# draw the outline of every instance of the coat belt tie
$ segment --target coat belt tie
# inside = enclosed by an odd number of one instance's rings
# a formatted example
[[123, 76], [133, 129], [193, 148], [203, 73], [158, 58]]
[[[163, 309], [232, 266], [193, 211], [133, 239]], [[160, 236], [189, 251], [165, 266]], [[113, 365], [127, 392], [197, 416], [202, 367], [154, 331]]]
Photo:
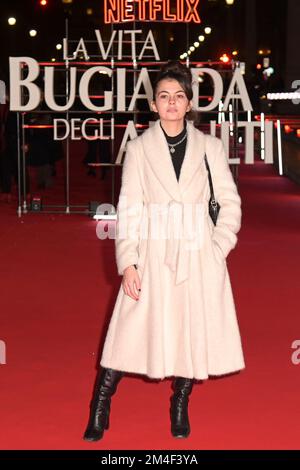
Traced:
[[[164, 261], [174, 273], [176, 271], [175, 285], [176, 285], [188, 279], [189, 278], [189, 274], [191, 251], [200, 247], [203, 234], [203, 218], [202, 223], [198, 216], [200, 214], [192, 212], [195, 206], [191, 204], [184, 203], [180, 201], [171, 200], [168, 205], [167, 234], [165, 258]], [[201, 214], [207, 217], [208, 213], [207, 204], [205, 206], [201, 205], [202, 212]], [[188, 239], [192, 239], [193, 245], [191, 246]], [[192, 235], [186, 231], [192, 229]], [[195, 246], [195, 240], [199, 244]]]
[[184, 223], [184, 208], [182, 203], [175, 200], [170, 200], [168, 207], [167, 232], [165, 260], [164, 261], [174, 273], [176, 271], [175, 283], [178, 284], [188, 278], [189, 259], [189, 251], [184, 252], [184, 239], [182, 231]]
[[[200, 249], [202, 245], [204, 232], [204, 217], [208, 217], [208, 208], [207, 204], [199, 203], [200, 205], [184, 203], [173, 199], [169, 203], [167, 226], [167, 235], [166, 250], [164, 262], [174, 272], [176, 272], [175, 284], [179, 284], [189, 278], [191, 255], [190, 253]], [[176, 215], [174, 217], [174, 210]]]

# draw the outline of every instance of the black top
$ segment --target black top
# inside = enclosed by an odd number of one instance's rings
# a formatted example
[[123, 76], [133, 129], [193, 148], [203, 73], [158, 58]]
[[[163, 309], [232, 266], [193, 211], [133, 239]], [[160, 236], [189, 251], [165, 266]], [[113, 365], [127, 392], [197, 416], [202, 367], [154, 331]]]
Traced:
[[[179, 177], [181, 168], [185, 154], [187, 140], [187, 136], [180, 144], [174, 147], [175, 151], [174, 153], [170, 153], [177, 179], [179, 181]], [[184, 128], [181, 133], [175, 136], [168, 136], [164, 130], [160, 122], [160, 125], [162, 129], [168, 143], [169, 144], [174, 144], [180, 141], [184, 136], [186, 132], [187, 124], [186, 120], [184, 120]], [[169, 149], [170, 151], [170, 146]]]

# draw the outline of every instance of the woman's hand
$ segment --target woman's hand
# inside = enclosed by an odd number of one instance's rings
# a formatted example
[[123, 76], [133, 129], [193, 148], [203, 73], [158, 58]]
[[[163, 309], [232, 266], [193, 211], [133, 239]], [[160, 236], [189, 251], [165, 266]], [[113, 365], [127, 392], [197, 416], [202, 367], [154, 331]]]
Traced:
[[124, 271], [122, 283], [125, 294], [128, 295], [135, 300], [139, 300], [139, 292], [141, 289], [141, 285], [140, 280], [137, 269], [132, 265], [127, 267]]

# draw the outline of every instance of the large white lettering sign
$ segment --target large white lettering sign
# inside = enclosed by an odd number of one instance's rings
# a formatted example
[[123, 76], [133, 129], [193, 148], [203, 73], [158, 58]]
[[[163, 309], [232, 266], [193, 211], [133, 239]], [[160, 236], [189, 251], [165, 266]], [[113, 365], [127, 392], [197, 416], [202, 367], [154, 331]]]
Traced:
[[[77, 94], [83, 106], [90, 111], [99, 112], [115, 112], [134, 111], [138, 100], [147, 100], [149, 108], [153, 95], [153, 90], [148, 71], [146, 67], [142, 67], [137, 73], [137, 80], [133, 89], [129, 93], [132, 98], [126, 107], [126, 89], [128, 93], [126, 68], [122, 67], [117, 68], [114, 80], [115, 93], [117, 97], [115, 108], [113, 97], [112, 86], [105, 90], [102, 104], [94, 104], [89, 95], [89, 86], [92, 79], [103, 80], [104, 75], [106, 84], [108, 78], [113, 81], [113, 70], [105, 66], [90, 66], [84, 73], [79, 75], [76, 65], [71, 62], [77, 60], [79, 54], [88, 62], [89, 54], [84, 38], [80, 38], [77, 45], [73, 51], [68, 51], [66, 39], [64, 42], [64, 58], [70, 62], [69, 77], [69, 91], [65, 104], [58, 104], [55, 99], [55, 66], [44, 66], [44, 100], [49, 109], [56, 112], [65, 112], [73, 108]], [[237, 67], [233, 74], [228, 90], [224, 90], [222, 75], [216, 70], [209, 68], [190, 68], [194, 78], [193, 83], [193, 109], [202, 113], [212, 111], [218, 107], [221, 99], [225, 95], [224, 105], [221, 112], [228, 111], [230, 102], [234, 99], [240, 102], [239, 108], [249, 112], [253, 110], [241, 70]], [[41, 99], [41, 90], [35, 82], [41, 73], [39, 63], [32, 57], [9, 57], [10, 79], [10, 110], [15, 111], [28, 112], [37, 108]], [[103, 139], [114, 139], [114, 123], [111, 119], [111, 129], [105, 136], [102, 119], [91, 118], [83, 120], [77, 118], [68, 120], [64, 119], [53, 119], [54, 140], [62, 140], [69, 138], [76, 140], [84, 139], [88, 140]], [[100, 30], [96, 30], [95, 35], [101, 58], [106, 61], [111, 50], [113, 44], [117, 39], [117, 58], [122, 60], [124, 35], [131, 38], [131, 52], [133, 61], [142, 59], [146, 49], [148, 54], [151, 49], [154, 60], [160, 60], [151, 29], [148, 33], [147, 37], [140, 51], [137, 51], [136, 36], [143, 31], [137, 30], [113, 31], [110, 41], [105, 49]], [[199, 83], [198, 76], [205, 74], [209, 76], [212, 84], [213, 93], [211, 102], [205, 106], [199, 106]], [[253, 145], [254, 137], [253, 128], [261, 124], [254, 122], [240, 122], [237, 126], [245, 128], [246, 142], [246, 163], [253, 162], [254, 149]], [[128, 138], [134, 138], [137, 134], [133, 121], [129, 121], [117, 157], [117, 162], [121, 161]], [[267, 125], [265, 135], [266, 163], [273, 161], [272, 154], [272, 133], [271, 124]], [[229, 123], [223, 122], [221, 126], [221, 136], [227, 150], [229, 145]], [[92, 135], [87, 134], [86, 129], [91, 123], [96, 128]], [[24, 103], [24, 90], [29, 99]]]

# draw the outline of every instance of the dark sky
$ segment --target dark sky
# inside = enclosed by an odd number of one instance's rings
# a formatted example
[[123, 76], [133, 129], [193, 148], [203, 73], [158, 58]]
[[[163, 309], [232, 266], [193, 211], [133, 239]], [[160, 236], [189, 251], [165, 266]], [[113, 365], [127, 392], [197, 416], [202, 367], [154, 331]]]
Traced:
[[[56, 49], [56, 45], [65, 35], [65, 17], [69, 17], [70, 36], [75, 40], [82, 36], [87, 39], [93, 37], [95, 28], [100, 29], [103, 34], [110, 35], [111, 27], [103, 24], [103, 0], [73, 0], [72, 6], [63, 5], [62, 0], [48, 0], [48, 7], [41, 7], [38, 0], [1, 0], [1, 19], [0, 38], [2, 47], [0, 67], [2, 76], [7, 74], [8, 57], [24, 55], [47, 61], [54, 57], [61, 59], [62, 55]], [[180, 53], [185, 52], [187, 45], [187, 34], [189, 38], [188, 45], [192, 45], [207, 24], [214, 30], [202, 46], [191, 56], [191, 60], [217, 60], [223, 52], [230, 52], [234, 49], [238, 49], [240, 61], [247, 60], [246, 40], [245, 36], [246, 12], [246, 4], [248, 0], [235, 0], [235, 4], [230, 7], [226, 6], [225, 0], [200, 0], [199, 12], [202, 20], [202, 24], [186, 26], [182, 24], [136, 23], [136, 29], [143, 28], [145, 32], [151, 28], [155, 33], [161, 59], [174, 58], [179, 58]], [[276, 2], [272, 0], [249, 0], [256, 3], [257, 7], [255, 22], [257, 38], [254, 45], [255, 49], [267, 48], [272, 50], [271, 59], [275, 68], [284, 68], [284, 64], [286, 36], [286, 7], [287, 1]], [[8, 25], [7, 20], [9, 16], [15, 16], [17, 20], [16, 26], [12, 27]], [[38, 33], [37, 37], [31, 39], [28, 33], [31, 28], [37, 29]], [[133, 23], [126, 23], [121, 29], [133, 29]], [[87, 8], [93, 8], [94, 15], [90, 16], [86, 14]]]

